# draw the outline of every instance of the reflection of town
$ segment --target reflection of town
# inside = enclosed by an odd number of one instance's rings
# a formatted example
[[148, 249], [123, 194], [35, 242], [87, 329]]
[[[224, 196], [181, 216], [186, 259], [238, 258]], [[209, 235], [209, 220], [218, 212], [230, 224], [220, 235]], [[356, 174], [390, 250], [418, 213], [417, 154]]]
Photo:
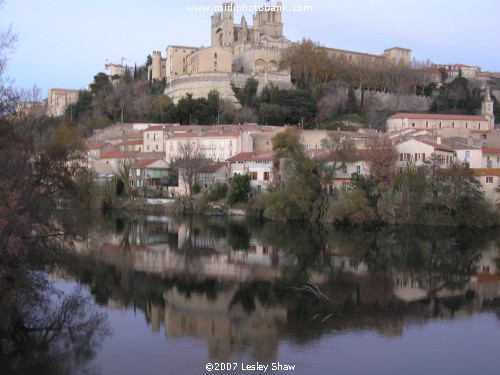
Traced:
[[[298, 340], [317, 337], [327, 330], [373, 329], [385, 336], [402, 335], [407, 324], [422, 324], [435, 317], [455, 319], [473, 314], [498, 305], [500, 298], [499, 251], [493, 236], [472, 249], [459, 246], [462, 240], [452, 236], [431, 240], [411, 237], [371, 234], [361, 239], [357, 234], [330, 233], [320, 245], [312, 258], [304, 258], [299, 245], [295, 251], [273, 240], [281, 235], [288, 238], [291, 244], [312, 241], [304, 237], [304, 232], [296, 233], [297, 239], [272, 227], [268, 232], [249, 229], [246, 223], [224, 219], [181, 220], [170, 218], [148, 217], [129, 221], [117, 221], [114, 233], [103, 237], [99, 257], [120, 275], [118, 289], [124, 289], [124, 275], [133, 278], [133, 274], [160, 280], [163, 284], [152, 289], [159, 291], [155, 301], [145, 300], [138, 304], [144, 311], [153, 331], [163, 330], [167, 339], [188, 336], [206, 340], [211, 358], [229, 359], [233, 352], [249, 351], [254, 358], [268, 360], [275, 358], [280, 340], [287, 337]], [[121, 291], [107, 296], [108, 304], [117, 307], [127, 305]], [[318, 287], [318, 293], [303, 287], [309, 281]], [[132, 281], [126, 281], [126, 289], [131, 289]], [[329, 296], [328, 300], [322, 298], [320, 293]], [[147, 283], [140, 281], [141, 289]]]
[[246, 241], [248, 247], [236, 249], [228, 242], [228, 238], [212, 232], [218, 228], [210, 227], [204, 227], [188, 221], [177, 221], [171, 218], [163, 217], [148, 217], [141, 220], [127, 222], [120, 226], [116, 234], [110, 235], [104, 239], [101, 253], [102, 259], [109, 263], [117, 265], [126, 265], [135, 270], [168, 277], [179, 275], [191, 275], [200, 280], [210, 278], [238, 281], [246, 281], [251, 279], [270, 280], [279, 275], [277, 266], [279, 253], [270, 246], [263, 244], [259, 239], [250, 237]]

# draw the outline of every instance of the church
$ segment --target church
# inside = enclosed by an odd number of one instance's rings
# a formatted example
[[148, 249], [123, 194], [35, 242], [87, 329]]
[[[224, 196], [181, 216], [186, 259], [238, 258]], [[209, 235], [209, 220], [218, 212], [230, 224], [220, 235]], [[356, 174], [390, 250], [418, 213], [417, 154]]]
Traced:
[[234, 16], [235, 7], [234, 3], [225, 3], [220, 7], [222, 11], [215, 11], [211, 18], [211, 47], [202, 48], [173, 45], [169, 45], [166, 50], [166, 56], [164, 60], [159, 51], [153, 51], [152, 64], [148, 69], [148, 75], [150, 79], [166, 79], [166, 87], [165, 94], [171, 97], [175, 103], [187, 93], [192, 93], [194, 98], [206, 97], [209, 92], [214, 89], [218, 91], [222, 98], [239, 105], [230, 86], [232, 81], [236, 86], [242, 87], [248, 78], [253, 77], [259, 81], [259, 91], [266, 85], [271, 84], [283, 89], [288, 89], [292, 87], [290, 72], [289, 68], [281, 69], [282, 54], [292, 43], [283, 35], [282, 10], [281, 2], [277, 2], [277, 6], [257, 11], [253, 18], [253, 25], [249, 25], [243, 15], [239, 24], [235, 23]]
[[416, 113], [398, 113], [386, 119], [386, 131], [391, 132], [408, 129], [423, 130], [435, 130], [449, 128], [475, 130], [485, 131], [494, 129], [494, 109], [489, 87], [486, 85], [484, 101], [482, 102], [481, 115], [466, 115], [444, 114]]

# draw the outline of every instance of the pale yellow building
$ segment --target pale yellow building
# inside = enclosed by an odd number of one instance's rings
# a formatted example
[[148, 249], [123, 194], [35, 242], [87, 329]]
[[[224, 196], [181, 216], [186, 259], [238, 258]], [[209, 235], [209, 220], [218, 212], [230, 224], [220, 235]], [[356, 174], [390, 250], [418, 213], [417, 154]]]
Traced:
[[74, 104], [78, 101], [79, 90], [67, 89], [60, 89], [57, 88], [53, 89], [49, 89], [47, 99], [47, 115], [52, 116], [62, 116], [69, 105]]
[[232, 56], [230, 52], [220, 47], [215, 46], [215, 47], [202, 48], [195, 51], [186, 56], [185, 61], [185, 73], [192, 74], [206, 72], [231, 72], [232, 66]]

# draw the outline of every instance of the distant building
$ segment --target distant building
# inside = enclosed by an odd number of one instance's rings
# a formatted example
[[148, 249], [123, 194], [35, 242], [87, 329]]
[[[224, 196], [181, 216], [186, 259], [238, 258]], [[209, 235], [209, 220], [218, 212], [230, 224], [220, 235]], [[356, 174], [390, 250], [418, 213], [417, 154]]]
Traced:
[[59, 89], [49, 89], [47, 99], [47, 115], [52, 116], [62, 116], [69, 105], [74, 104], [78, 101], [79, 90], [67, 89]]
[[493, 101], [490, 94], [489, 88], [487, 86], [482, 106], [481, 115], [466, 115], [444, 114], [416, 113], [398, 113], [389, 117], [386, 121], [386, 128], [387, 132], [391, 132], [409, 129], [417, 129], [436, 130], [444, 128], [450, 128], [476, 130], [492, 130], [494, 127], [494, 116]]
[[109, 70], [109, 76], [112, 77], [116, 77], [116, 76], [120, 77], [124, 76], [128, 67], [124, 66], [121, 64], [107, 63], [109, 64], [105, 64], [105, 69], [108, 70]]

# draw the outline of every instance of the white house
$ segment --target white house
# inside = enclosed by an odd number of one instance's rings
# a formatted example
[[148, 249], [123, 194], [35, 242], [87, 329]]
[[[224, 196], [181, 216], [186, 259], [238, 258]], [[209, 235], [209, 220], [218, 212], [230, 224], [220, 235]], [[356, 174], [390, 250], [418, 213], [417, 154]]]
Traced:
[[500, 204], [500, 193], [495, 190], [500, 187], [500, 168], [478, 168], [474, 169], [474, 173], [481, 185], [485, 194], [486, 199], [494, 204]]
[[230, 175], [239, 174], [248, 174], [250, 177], [250, 185], [252, 189], [258, 192], [263, 191], [269, 191], [276, 177], [275, 175], [277, 166], [274, 161], [274, 155], [272, 151], [268, 151], [266, 152], [246, 152], [240, 153], [228, 159]]
[[482, 150], [482, 159], [481, 168], [500, 168], [500, 149], [484, 148]]
[[187, 143], [191, 143], [192, 147], [202, 153], [205, 158], [215, 161], [225, 161], [229, 158], [241, 152], [246, 152], [253, 151], [253, 139], [248, 132], [239, 130], [230, 130], [228, 131], [203, 131], [188, 133], [175, 133], [168, 136], [165, 140], [165, 147], [166, 161], [170, 162], [176, 158], [179, 154], [179, 150], [181, 146]]
[[409, 139], [396, 145], [399, 155], [398, 167], [401, 170], [410, 165], [414, 165], [416, 166], [423, 165], [433, 154], [437, 155], [439, 162], [444, 166], [451, 164], [454, 160], [454, 150], [447, 146], [441, 144], [441, 140], [439, 137], [436, 143], [425, 140], [417, 139]]

